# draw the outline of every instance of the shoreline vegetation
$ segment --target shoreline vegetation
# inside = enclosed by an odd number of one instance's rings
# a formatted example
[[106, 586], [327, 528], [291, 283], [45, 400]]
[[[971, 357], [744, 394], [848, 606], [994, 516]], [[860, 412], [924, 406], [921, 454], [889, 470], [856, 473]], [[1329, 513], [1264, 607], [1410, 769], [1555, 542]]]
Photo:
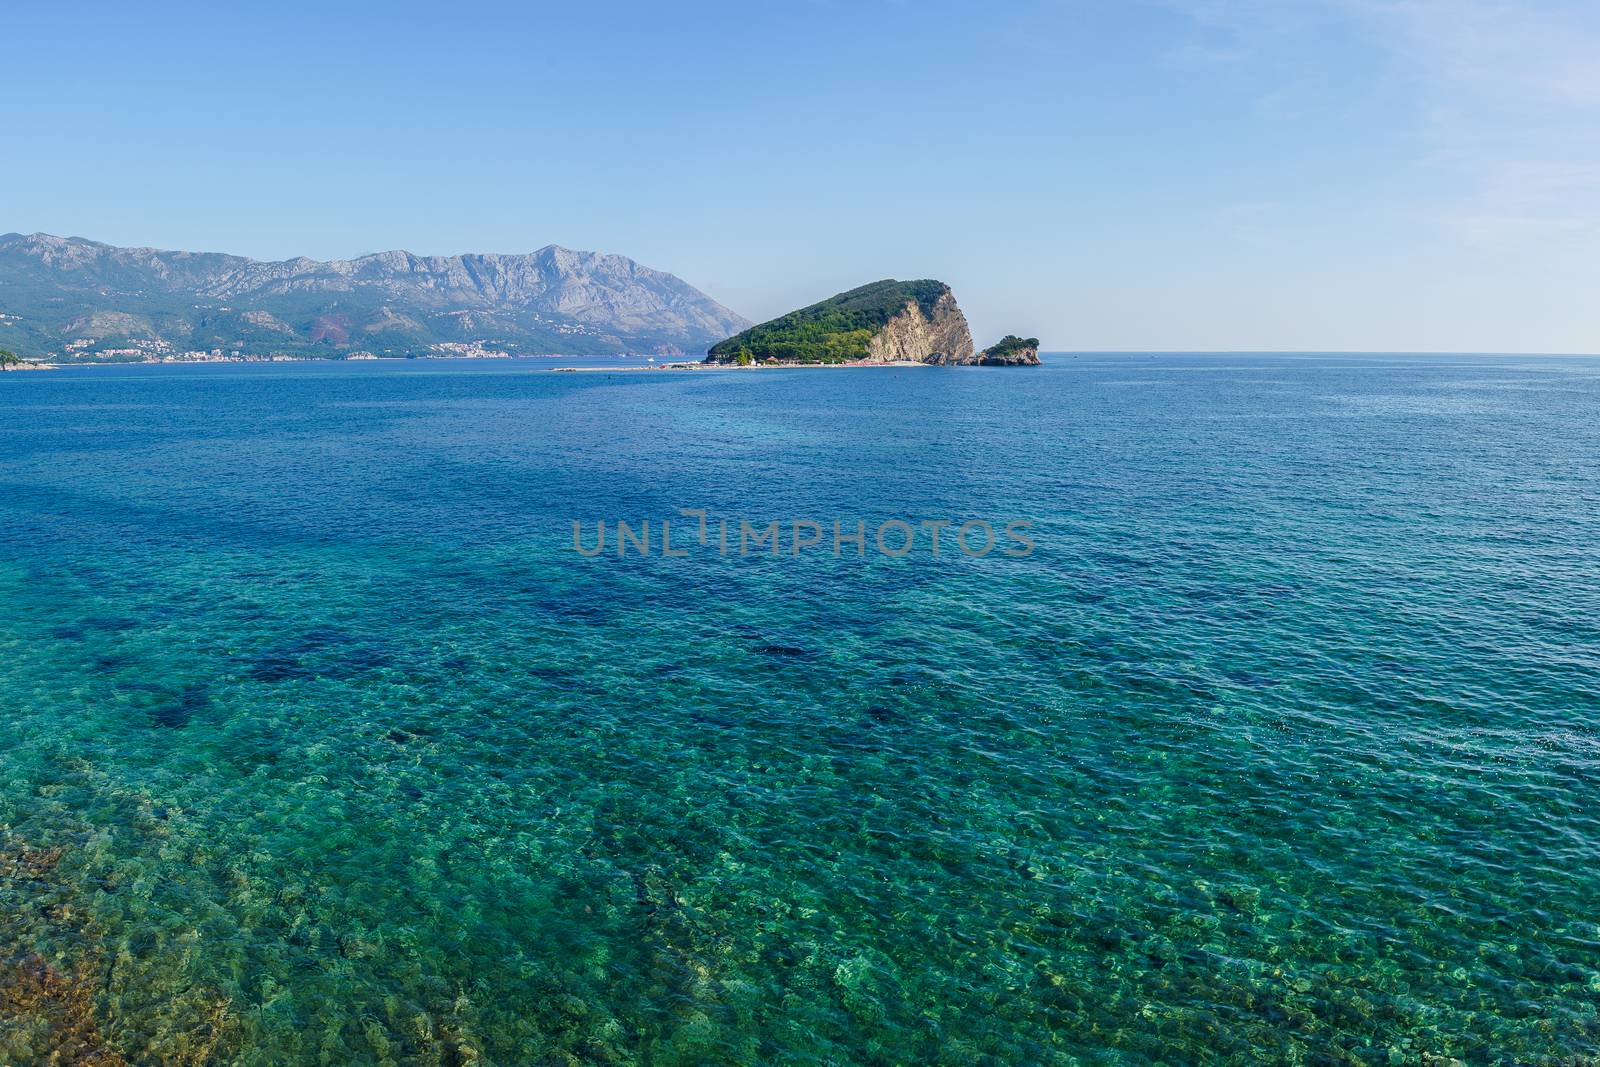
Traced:
[[24, 359], [8, 349], [0, 349], [0, 372], [38, 370], [55, 369], [55, 365]]
[[709, 348], [705, 364], [784, 364], [788, 365], [913, 363], [948, 366], [1039, 366], [1038, 340], [1010, 334], [989, 349], [976, 350], [969, 325], [948, 284], [931, 278], [909, 281], [886, 279], [855, 288], [746, 330]]
[[[949, 287], [938, 280], [924, 279], [904, 282], [886, 278], [839, 294], [734, 334], [709, 348], [704, 362], [746, 365], [774, 362], [800, 364], [844, 364], [862, 362], [890, 362], [913, 359], [910, 344], [898, 355], [878, 342], [881, 335], [909, 313], [921, 324], [930, 323], [954, 304]], [[939, 338], [970, 356], [971, 344], [964, 318], [960, 318], [960, 337]], [[932, 352], [917, 352], [914, 361], [925, 362]]]

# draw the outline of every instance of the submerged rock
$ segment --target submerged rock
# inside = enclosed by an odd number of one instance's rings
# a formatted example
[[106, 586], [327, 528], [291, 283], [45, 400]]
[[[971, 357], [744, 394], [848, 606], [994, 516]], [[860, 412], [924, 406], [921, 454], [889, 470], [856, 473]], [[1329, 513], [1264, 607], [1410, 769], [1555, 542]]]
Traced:
[[159, 726], [176, 729], [186, 727], [194, 716], [206, 710], [210, 705], [210, 694], [207, 686], [198, 683], [186, 686], [178, 693], [159, 702], [150, 710], [151, 718]]
[[772, 643], [757, 645], [756, 652], [768, 656], [782, 658], [804, 657], [810, 655], [810, 651], [800, 646]]

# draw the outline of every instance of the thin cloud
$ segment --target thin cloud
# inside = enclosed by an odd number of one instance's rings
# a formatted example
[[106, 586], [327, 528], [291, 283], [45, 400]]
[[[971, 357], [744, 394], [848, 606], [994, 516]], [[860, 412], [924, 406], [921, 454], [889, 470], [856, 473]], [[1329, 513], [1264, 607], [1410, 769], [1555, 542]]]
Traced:
[[1396, 35], [1405, 53], [1423, 62], [1440, 81], [1502, 104], [1600, 109], [1600, 67], [1593, 61], [1600, 43], [1600, 14], [1591, 6], [1492, 3], [1465, 0], [1329, 0], [1333, 4], [1370, 23], [1377, 32]]
[[1600, 5], [1465, 0], [1158, 0], [1161, 6], [1190, 18], [1197, 32], [1192, 58], [1267, 64], [1271, 69], [1294, 69], [1295, 85], [1304, 85], [1306, 66], [1319, 67], [1323, 86], [1335, 90], [1347, 76], [1319, 47], [1318, 34], [1334, 31], [1349, 35], [1381, 62], [1405, 93], [1427, 133], [1418, 161], [1470, 190], [1433, 206], [1433, 218], [1446, 232], [1479, 245], [1597, 239], [1600, 229], [1592, 221], [1600, 211], [1600, 47]]

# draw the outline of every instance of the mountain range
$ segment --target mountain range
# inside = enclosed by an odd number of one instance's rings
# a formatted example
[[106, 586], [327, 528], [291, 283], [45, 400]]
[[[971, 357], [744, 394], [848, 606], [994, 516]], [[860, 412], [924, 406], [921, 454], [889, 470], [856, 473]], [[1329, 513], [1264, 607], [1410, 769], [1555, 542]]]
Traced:
[[593, 354], [627, 352], [677, 355], [696, 351], [748, 327], [750, 322], [677, 277], [620, 256], [548, 246], [530, 254], [427, 256], [392, 250], [349, 260], [321, 261], [304, 258], [269, 263], [234, 255], [117, 247], [80, 238], [0, 234], [0, 346], [26, 356], [73, 360], [164, 358], [190, 353], [336, 357], [353, 355]]

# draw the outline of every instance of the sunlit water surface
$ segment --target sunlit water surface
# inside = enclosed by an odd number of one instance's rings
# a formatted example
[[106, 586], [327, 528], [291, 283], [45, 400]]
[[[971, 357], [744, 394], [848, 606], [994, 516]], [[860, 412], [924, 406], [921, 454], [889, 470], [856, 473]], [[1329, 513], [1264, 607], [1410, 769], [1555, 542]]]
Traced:
[[[748, 373], [548, 373], [535, 362], [88, 368], [0, 379], [0, 1062], [324, 1064], [698, 1064], [1575, 1063], [1600, 1047], [1600, 360], [1501, 357], [1056, 356], [1044, 370], [789, 370]], [[1031, 520], [1032, 557], [833, 553], [585, 559], [572, 551], [570, 521], [660, 520], [685, 507], [735, 520]]]

